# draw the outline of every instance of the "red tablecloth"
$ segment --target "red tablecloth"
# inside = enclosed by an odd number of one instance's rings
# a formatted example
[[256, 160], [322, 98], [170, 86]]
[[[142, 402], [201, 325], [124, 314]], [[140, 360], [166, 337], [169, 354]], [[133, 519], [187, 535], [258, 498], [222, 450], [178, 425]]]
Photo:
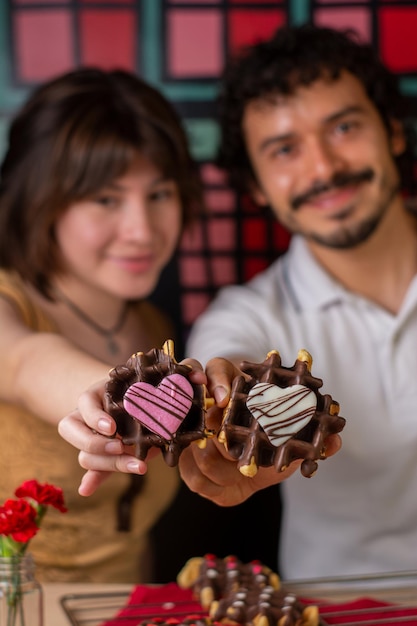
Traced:
[[[182, 590], [174, 582], [160, 587], [149, 587], [141, 585], [135, 587], [126, 605], [114, 619], [105, 622], [102, 626], [132, 626], [133, 617], [138, 622], [157, 616], [164, 619], [196, 615], [206, 615], [199, 603], [193, 600], [191, 590]], [[341, 604], [325, 603], [312, 599], [308, 599], [307, 604], [318, 604], [320, 608], [320, 614], [327, 624], [332, 625], [363, 623], [367, 626], [380, 626], [384, 623], [405, 626], [417, 626], [417, 608], [398, 606], [374, 600], [370, 598], [361, 598], [352, 602]]]
[[357, 600], [342, 604], [327, 604], [320, 607], [320, 614], [328, 625], [333, 625], [340, 624], [362, 623], [368, 626], [378, 626], [385, 624], [408, 626], [417, 626], [417, 607], [408, 607], [386, 603], [369, 598], [359, 598]]
[[139, 585], [134, 589], [126, 605], [119, 613], [116, 618], [105, 622], [105, 626], [132, 626], [132, 617], [138, 618], [138, 622], [156, 616], [164, 618], [172, 618], [176, 616], [184, 616], [193, 614], [206, 615], [206, 611], [202, 610], [201, 605], [192, 598], [192, 591], [179, 588], [176, 583], [170, 583], [160, 587], [150, 587]]

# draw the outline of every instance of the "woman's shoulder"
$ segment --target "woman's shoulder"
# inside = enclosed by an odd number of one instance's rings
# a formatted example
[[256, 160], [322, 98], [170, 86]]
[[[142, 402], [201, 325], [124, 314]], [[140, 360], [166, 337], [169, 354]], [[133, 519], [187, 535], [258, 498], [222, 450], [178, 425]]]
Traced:
[[17, 291], [18, 292], [23, 291], [23, 281], [16, 272], [11, 271], [0, 268], [0, 288], [2, 291], [5, 290]]
[[53, 330], [54, 326], [52, 322], [43, 312], [40, 308], [30, 297], [25, 287], [24, 282], [16, 272], [4, 270], [0, 268], [0, 298], [8, 301], [22, 318], [25, 324], [31, 328], [44, 331], [49, 330]]
[[6, 300], [19, 310], [22, 315], [26, 318], [29, 310], [33, 306], [24, 288], [24, 283], [17, 273], [9, 271], [0, 268], [0, 297]]

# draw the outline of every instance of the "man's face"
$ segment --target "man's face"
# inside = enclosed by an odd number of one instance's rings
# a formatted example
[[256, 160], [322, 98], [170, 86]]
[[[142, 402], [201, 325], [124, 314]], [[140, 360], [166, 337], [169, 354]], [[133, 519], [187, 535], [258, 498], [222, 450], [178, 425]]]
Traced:
[[349, 248], [358, 245], [373, 233], [398, 192], [399, 176], [393, 157], [404, 151], [404, 138], [400, 128], [395, 126], [391, 139], [377, 111], [358, 79], [346, 71], [336, 81], [318, 80], [307, 87], [299, 87], [292, 96], [278, 96], [267, 101], [259, 100], [249, 103], [244, 113], [242, 126], [248, 152], [257, 181], [253, 196], [258, 203], [270, 205], [280, 222], [291, 232], [303, 234], [310, 241], [332, 248]]

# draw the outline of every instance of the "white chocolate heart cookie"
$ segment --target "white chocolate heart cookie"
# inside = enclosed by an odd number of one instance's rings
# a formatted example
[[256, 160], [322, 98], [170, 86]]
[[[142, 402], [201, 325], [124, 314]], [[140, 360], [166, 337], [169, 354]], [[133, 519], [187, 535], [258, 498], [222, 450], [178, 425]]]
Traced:
[[173, 374], [163, 379], [157, 387], [145, 382], [136, 382], [129, 387], [124, 394], [123, 405], [126, 411], [150, 430], [165, 439], [171, 439], [176, 432], [191, 408], [194, 392], [192, 386], [186, 378], [179, 374]]
[[303, 385], [294, 385], [286, 388], [282, 388], [274, 384], [259, 382], [249, 392], [246, 404], [252, 415], [259, 423], [267, 435], [271, 444], [277, 447], [284, 443], [302, 429], [311, 419], [316, 411], [317, 401], [315, 393]]

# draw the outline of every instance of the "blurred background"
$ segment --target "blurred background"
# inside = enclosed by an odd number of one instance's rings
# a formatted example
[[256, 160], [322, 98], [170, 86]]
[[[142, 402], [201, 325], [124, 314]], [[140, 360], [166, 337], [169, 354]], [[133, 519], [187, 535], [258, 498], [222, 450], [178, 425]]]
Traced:
[[[0, 157], [4, 149], [9, 118], [33, 86], [58, 74], [80, 65], [96, 65], [107, 69], [119, 67], [134, 71], [161, 89], [179, 110], [188, 131], [193, 153], [200, 163], [206, 189], [207, 214], [198, 227], [184, 238], [178, 256], [168, 269], [161, 288], [154, 296], [175, 317], [182, 342], [190, 325], [220, 286], [246, 280], [262, 269], [288, 246], [288, 237], [281, 227], [254, 207], [248, 199], [238, 199], [227, 187], [221, 173], [211, 164], [216, 152], [218, 133], [215, 118], [215, 103], [219, 76], [226, 58], [243, 46], [269, 37], [278, 26], [285, 24], [299, 24], [312, 20], [317, 24], [339, 28], [354, 28], [363, 40], [373, 44], [386, 64], [400, 76], [402, 91], [414, 100], [413, 113], [417, 125], [417, 0], [75, 0], [0, 0]], [[183, 350], [180, 342], [176, 352]]]
[[[355, 29], [363, 40], [372, 44], [388, 67], [399, 75], [402, 91], [411, 99], [414, 122], [417, 130], [417, 0], [47, 0], [0, 0], [0, 158], [4, 151], [9, 120], [34, 86], [72, 68], [83, 65], [126, 69], [137, 73], [161, 90], [175, 105], [184, 121], [194, 155], [200, 164], [205, 186], [207, 211], [198, 225], [184, 237], [177, 255], [164, 274], [153, 298], [174, 317], [178, 331], [176, 354], [180, 359], [189, 327], [221, 285], [245, 281], [263, 269], [288, 247], [288, 235], [265, 211], [257, 209], [248, 198], [237, 198], [213, 163], [218, 140], [215, 107], [219, 76], [226, 58], [243, 46], [269, 37], [279, 25], [312, 22], [324, 26]], [[183, 488], [176, 502], [155, 530], [155, 543], [159, 552], [156, 581], [172, 581], [186, 557], [213, 550], [220, 556], [235, 552], [244, 560], [258, 558], [274, 567], [276, 559], [280, 506], [278, 488], [266, 490], [239, 507], [223, 510], [189, 493]]]

